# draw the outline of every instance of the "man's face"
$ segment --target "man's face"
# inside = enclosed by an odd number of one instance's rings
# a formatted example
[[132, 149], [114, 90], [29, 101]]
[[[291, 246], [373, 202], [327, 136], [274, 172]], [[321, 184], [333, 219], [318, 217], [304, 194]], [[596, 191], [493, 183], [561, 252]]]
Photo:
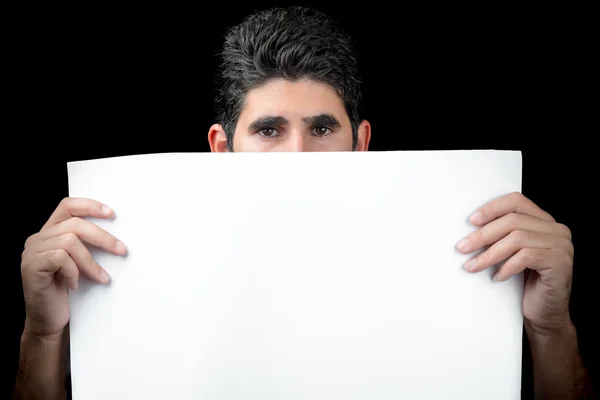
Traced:
[[[234, 152], [297, 151], [352, 151], [352, 127], [342, 101], [333, 88], [326, 84], [309, 80], [302, 80], [293, 82], [277, 78], [251, 90], [247, 94], [244, 107], [240, 115], [234, 135], [233, 148]], [[227, 151], [224, 131], [220, 125], [214, 124], [209, 131], [209, 140], [212, 151]], [[356, 151], [367, 151], [370, 137], [370, 124], [364, 120], [359, 127], [359, 136]]]

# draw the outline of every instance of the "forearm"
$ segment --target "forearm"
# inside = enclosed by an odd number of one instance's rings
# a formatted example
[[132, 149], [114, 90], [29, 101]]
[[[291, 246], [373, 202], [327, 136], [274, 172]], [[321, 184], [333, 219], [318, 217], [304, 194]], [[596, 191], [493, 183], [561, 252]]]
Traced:
[[593, 399], [591, 382], [581, 359], [577, 342], [576, 328], [571, 324], [560, 333], [537, 332], [532, 328], [525, 325], [531, 348], [533, 363], [534, 386], [536, 399]]
[[67, 355], [67, 343], [68, 335], [66, 330], [62, 333], [49, 337], [38, 337], [29, 333], [26, 328], [21, 338], [20, 356], [19, 365], [13, 400], [66, 400], [65, 386]]

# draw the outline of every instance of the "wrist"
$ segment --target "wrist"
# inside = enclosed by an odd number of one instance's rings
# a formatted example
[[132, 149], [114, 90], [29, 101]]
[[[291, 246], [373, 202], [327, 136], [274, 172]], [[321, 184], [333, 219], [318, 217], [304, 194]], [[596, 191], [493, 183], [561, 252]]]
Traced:
[[24, 329], [20, 340], [21, 352], [40, 354], [52, 354], [56, 353], [60, 354], [66, 350], [67, 338], [64, 331], [59, 332], [47, 335], [40, 335], [28, 329]]
[[571, 322], [558, 329], [548, 330], [542, 330], [526, 326], [527, 333], [531, 351], [535, 361], [542, 358], [547, 359], [557, 357], [562, 353], [567, 353], [578, 352], [576, 328]]
[[52, 344], [53, 343], [59, 343], [64, 340], [66, 331], [66, 327], [57, 331], [53, 332], [46, 332], [38, 328], [35, 322], [26, 317], [23, 331], [21, 336], [22, 340], [36, 340], [42, 343]]
[[551, 326], [541, 327], [533, 324], [527, 321], [524, 322], [524, 327], [530, 341], [543, 341], [541, 342], [572, 338], [576, 333], [576, 329], [569, 316], [567, 316], [559, 323], [555, 323]]

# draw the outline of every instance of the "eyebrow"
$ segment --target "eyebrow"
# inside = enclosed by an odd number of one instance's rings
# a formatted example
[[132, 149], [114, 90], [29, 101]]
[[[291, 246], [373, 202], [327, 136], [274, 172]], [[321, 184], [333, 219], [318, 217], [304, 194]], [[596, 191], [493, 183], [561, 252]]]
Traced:
[[284, 125], [288, 123], [287, 119], [283, 117], [279, 116], [265, 116], [259, 118], [252, 122], [249, 126], [249, 131], [257, 131], [271, 127]]
[[304, 121], [307, 125], [316, 126], [325, 126], [333, 128], [340, 128], [341, 124], [335, 117], [330, 114], [319, 114], [319, 115], [308, 117], [303, 118], [303, 123]]
[[[253, 121], [249, 126], [249, 131], [257, 131], [276, 126], [280, 126], [288, 124], [288, 120], [281, 116], [264, 116]], [[315, 126], [327, 126], [333, 128], [338, 128], [342, 125], [335, 117], [330, 114], [323, 113], [318, 115], [301, 118], [306, 125]]]

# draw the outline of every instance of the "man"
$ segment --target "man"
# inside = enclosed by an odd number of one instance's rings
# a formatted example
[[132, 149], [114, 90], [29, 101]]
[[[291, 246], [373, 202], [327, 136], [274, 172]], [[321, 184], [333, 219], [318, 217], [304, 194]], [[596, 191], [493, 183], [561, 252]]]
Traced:
[[[355, 57], [351, 42], [328, 18], [316, 11], [302, 8], [268, 10], [251, 15], [229, 32], [224, 45], [216, 102], [218, 122], [209, 128], [208, 139], [212, 152], [277, 151], [367, 151], [371, 135], [371, 124], [359, 116], [360, 90]], [[495, 264], [506, 261], [495, 277], [499, 282], [525, 270], [527, 276], [523, 305], [525, 328], [530, 342], [534, 365], [535, 392], [539, 398], [582, 399], [589, 390], [589, 381], [579, 355], [575, 329], [570, 318], [568, 308], [574, 251], [569, 229], [520, 194], [512, 192], [475, 210], [469, 220], [481, 229], [457, 242], [457, 250], [469, 254], [485, 246], [490, 248], [465, 264], [467, 270], [477, 273]], [[62, 201], [40, 231], [27, 239], [22, 257], [22, 275], [27, 315], [21, 343], [21, 359], [15, 393], [17, 398], [62, 399], [67, 396], [64, 385], [67, 368], [67, 327], [69, 319], [67, 288], [77, 289], [79, 276], [83, 273], [101, 285], [110, 282], [108, 275], [92, 258], [84, 242], [118, 255], [126, 254], [125, 244], [84, 217], [110, 218], [114, 211], [93, 199], [68, 198]]]

